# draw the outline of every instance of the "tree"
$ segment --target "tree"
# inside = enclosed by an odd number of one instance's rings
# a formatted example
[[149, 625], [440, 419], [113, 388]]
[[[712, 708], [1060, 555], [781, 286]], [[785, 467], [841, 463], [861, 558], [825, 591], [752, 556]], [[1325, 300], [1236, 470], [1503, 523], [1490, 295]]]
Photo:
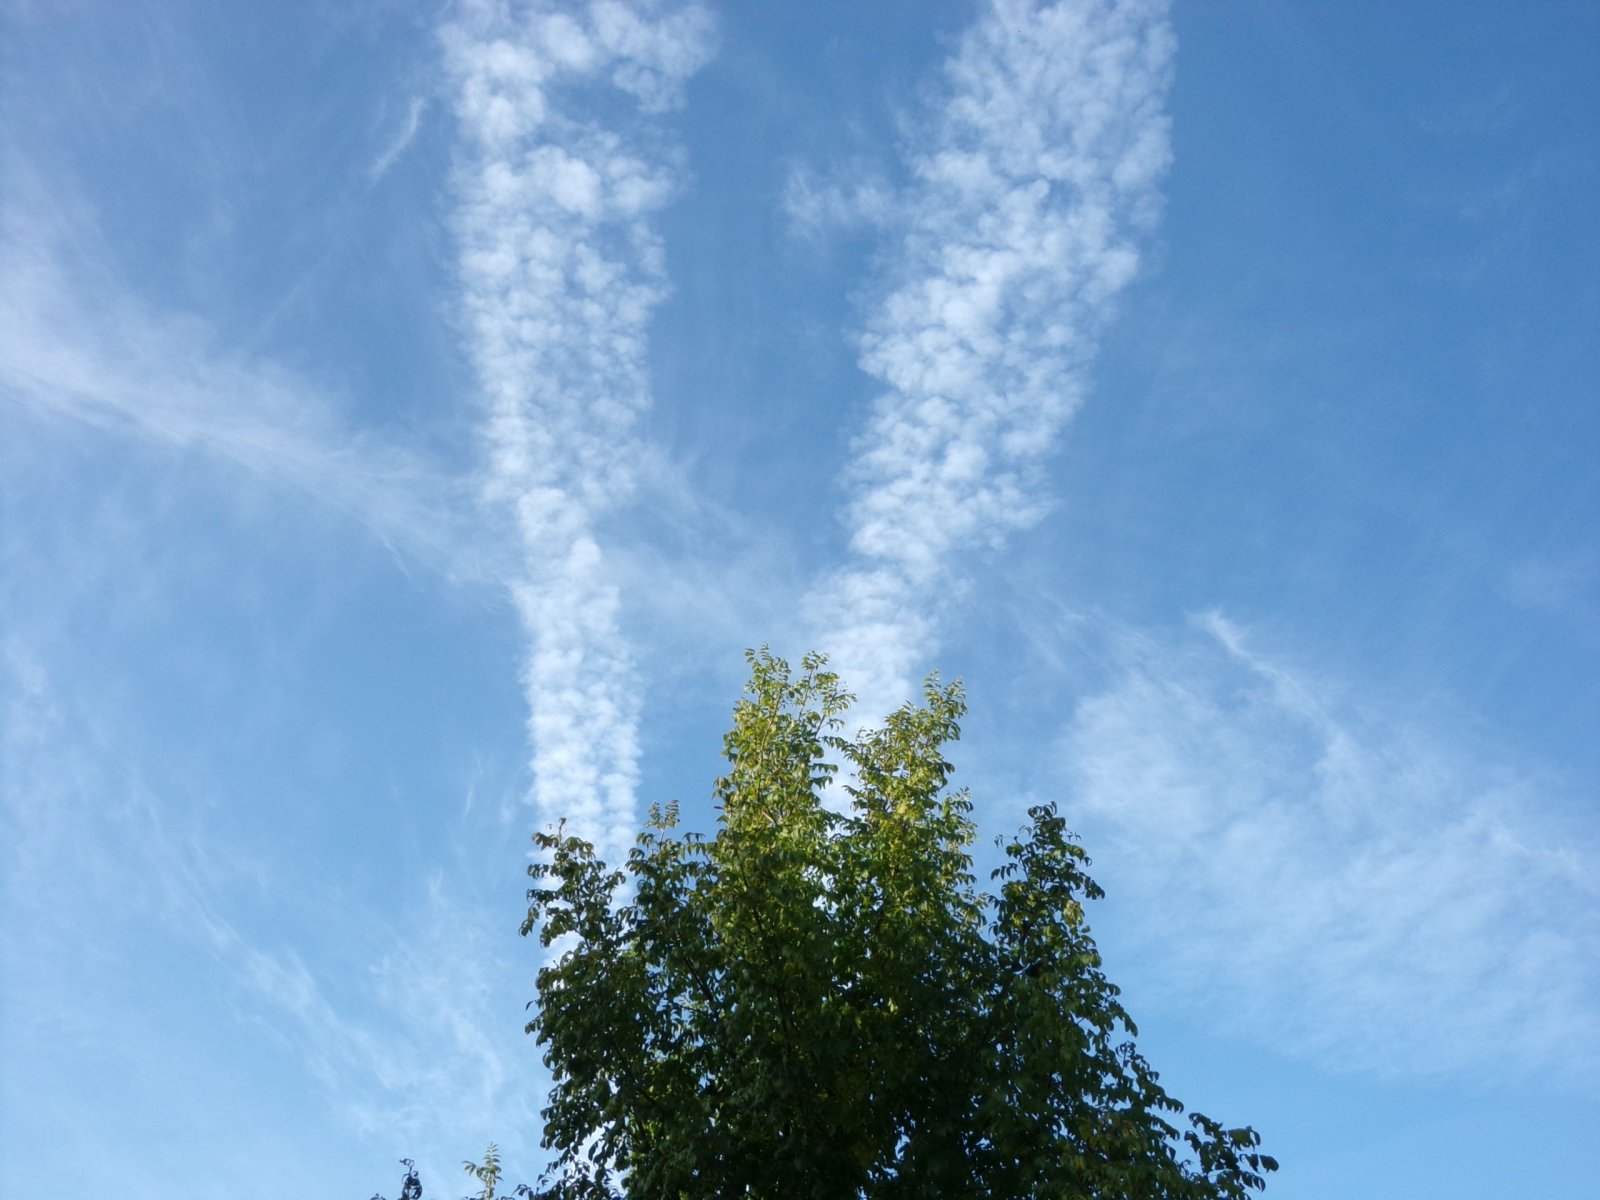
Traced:
[[1082, 905], [1103, 894], [1086, 873], [1088, 859], [1053, 805], [1035, 806], [1019, 835], [1003, 840], [992, 893], [975, 886], [969, 795], [948, 787], [953, 765], [944, 757], [965, 711], [961, 688], [929, 679], [922, 705], [907, 705], [852, 741], [840, 734], [850, 698], [819, 655], [803, 659], [798, 677], [765, 650], [749, 654], [752, 676], [724, 746], [729, 769], [715, 787], [720, 809], [715, 837], [677, 833], [677, 807], [655, 808], [624, 869], [612, 869], [562, 827], [540, 834], [524, 935], [535, 931], [553, 959], [538, 973], [533, 1032], [555, 1081], [544, 1112], [544, 1145], [556, 1154], [536, 1194], [549, 1200], [966, 1197], [1214, 1200], [1247, 1196], [1277, 1167], [1254, 1133], [1193, 1114], [1180, 1132], [1182, 1110], [1134, 1047], [1135, 1026], [1103, 972]]
[[[463, 1200], [495, 1200], [501, 1177], [501, 1168], [497, 1144], [491, 1142], [487, 1147], [482, 1164], [468, 1160], [462, 1163], [464, 1170], [481, 1184], [481, 1189], [476, 1197], [468, 1197]], [[399, 1195], [401, 1200], [421, 1200], [423, 1192], [419, 1174], [413, 1159], [401, 1159], [401, 1163], [406, 1169]], [[532, 1189], [523, 1183], [514, 1189], [512, 1196], [529, 1197], [533, 1195]], [[385, 1200], [381, 1195], [375, 1194], [371, 1200]]]
[[[414, 1160], [410, 1159], [401, 1159], [401, 1163], [406, 1169], [399, 1195], [400, 1200], [420, 1200], [422, 1193], [422, 1187]], [[381, 1195], [375, 1194], [371, 1200], [386, 1200]]]

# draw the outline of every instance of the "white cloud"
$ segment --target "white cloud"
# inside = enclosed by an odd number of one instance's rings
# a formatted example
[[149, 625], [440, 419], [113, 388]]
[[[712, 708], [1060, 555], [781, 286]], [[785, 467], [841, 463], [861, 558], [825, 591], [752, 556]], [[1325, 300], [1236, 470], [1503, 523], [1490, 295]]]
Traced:
[[[635, 485], [634, 423], [650, 401], [645, 359], [649, 319], [666, 292], [662, 248], [651, 218], [679, 190], [681, 171], [659, 126], [646, 118], [678, 103], [685, 81], [711, 54], [711, 19], [700, 6], [601, 1], [582, 6], [468, 4], [441, 36], [455, 87], [455, 110], [467, 148], [458, 173], [462, 319], [484, 391], [489, 462], [486, 496], [515, 513], [525, 558], [512, 587], [531, 642], [526, 677], [536, 805], [548, 821], [564, 817], [613, 858], [632, 844], [637, 766], [637, 679], [618, 621], [619, 594], [594, 532], [599, 518], [625, 501]], [[634, 99], [634, 113], [591, 118], [589, 96], [607, 83]]]
[[1563, 809], [1559, 787], [1439, 722], [1387, 702], [1350, 696], [1345, 689], [1251, 649], [1245, 632], [1214, 613], [1196, 622], [1201, 635], [1170, 643], [1122, 635], [1120, 679], [1079, 705], [1063, 745], [1074, 824], [1082, 826], [1115, 914], [1130, 920], [1145, 946], [1143, 992], [1199, 1006], [1223, 1027], [1336, 1068], [1385, 1073], [1455, 1073], [1484, 1069], [1577, 1078], [1600, 1065], [1600, 875], [1593, 867], [1600, 830]]
[[[1038, 469], [1081, 400], [1087, 366], [1114, 299], [1138, 268], [1138, 236], [1152, 224], [1169, 155], [1164, 103], [1174, 45], [1163, 2], [1079, 0], [1051, 5], [993, 0], [944, 67], [945, 98], [907, 162], [914, 181], [895, 202], [904, 222], [895, 265], [861, 337], [861, 367], [886, 385], [848, 470], [851, 562], [819, 587], [811, 603], [824, 645], [871, 712], [903, 699], [937, 637], [941, 602], [967, 575], [955, 563], [957, 553], [1002, 545], [1009, 533], [1037, 521], [1045, 509]], [[821, 221], [837, 205], [825, 194], [807, 199], [802, 190], [790, 204]]]
[[892, 186], [865, 165], [856, 164], [837, 178], [821, 175], [801, 164], [791, 169], [782, 198], [784, 212], [796, 234], [809, 239], [820, 239], [838, 230], [884, 226], [892, 222], [898, 198]]
[[109, 256], [96, 250], [92, 234], [59, 218], [43, 218], [37, 197], [28, 211], [6, 209], [0, 239], [0, 411], [46, 421], [66, 420], [178, 450], [195, 449], [248, 477], [354, 519], [406, 561], [421, 561], [456, 579], [471, 579], [486, 571], [487, 544], [463, 518], [467, 508], [455, 482], [423, 456], [359, 433], [340, 419], [337, 402], [314, 385], [273, 364], [217, 349], [205, 320], [190, 314], [155, 311], [131, 295], [102, 266]]
[[1556, 619], [1574, 629], [1589, 649], [1600, 648], [1600, 546], [1589, 545], [1564, 548], [1559, 551], [1527, 557], [1511, 566], [1505, 575], [1501, 590], [1512, 603], [1523, 609]]
[[368, 178], [375, 182], [388, 172], [409, 147], [420, 126], [422, 116], [427, 104], [427, 98], [423, 96], [411, 97], [400, 128], [383, 151], [368, 168]]
[[[0, 649], [0, 950], [8, 969], [0, 995], [9, 1018], [0, 1090], [98, 1114], [103, 1079], [74, 1077], [62, 1063], [85, 1057], [148, 1073], [153, 1085], [139, 1101], [145, 1113], [179, 1126], [194, 1119], [195, 1096], [171, 1080], [203, 1078], [214, 1068], [241, 1090], [277, 1086], [281, 1072], [302, 1080], [299, 1110], [332, 1116], [347, 1154], [364, 1144], [413, 1154], [439, 1179], [459, 1160], [459, 1147], [509, 1135], [536, 1123], [528, 1072], [536, 1055], [520, 1036], [527, 948], [499, 908], [499, 887], [484, 888], [491, 898], [463, 896], [505, 841], [492, 824], [459, 827], [450, 885], [437, 879], [374, 912], [329, 880], [307, 878], [295, 864], [271, 862], [227, 836], [215, 797], [155, 790], [115, 707], [69, 672], [54, 677], [48, 655], [26, 638], [8, 633]], [[515, 864], [509, 848], [490, 874], [501, 879]], [[271, 897], [272, 922], [259, 919], [260, 898]], [[246, 1047], [230, 1055], [220, 1035]]]

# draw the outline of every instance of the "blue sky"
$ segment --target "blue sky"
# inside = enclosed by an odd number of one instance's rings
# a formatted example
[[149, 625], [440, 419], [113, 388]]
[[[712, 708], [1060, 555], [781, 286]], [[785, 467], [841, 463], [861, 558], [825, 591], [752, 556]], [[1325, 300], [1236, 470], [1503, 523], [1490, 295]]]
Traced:
[[0, 37], [0, 1183], [8, 1193], [358, 1197], [395, 1188], [402, 1154], [421, 1161], [431, 1194], [457, 1194], [459, 1161], [495, 1139], [520, 1178], [535, 1175], [542, 1067], [521, 1026], [538, 958], [517, 935], [529, 832], [564, 815], [617, 854], [650, 801], [677, 799], [701, 829], [746, 646], [830, 652], [873, 718], [931, 669], [965, 678], [973, 708], [956, 761], [986, 835], [1014, 828], [1028, 803], [1060, 799], [1109, 893], [1092, 919], [1154, 1062], [1188, 1105], [1262, 1129], [1285, 1200], [1585, 1195], [1600, 1073], [1600, 287], [1599, 10], [1585, 4], [948, 3], [238, 4], [7, 0]]

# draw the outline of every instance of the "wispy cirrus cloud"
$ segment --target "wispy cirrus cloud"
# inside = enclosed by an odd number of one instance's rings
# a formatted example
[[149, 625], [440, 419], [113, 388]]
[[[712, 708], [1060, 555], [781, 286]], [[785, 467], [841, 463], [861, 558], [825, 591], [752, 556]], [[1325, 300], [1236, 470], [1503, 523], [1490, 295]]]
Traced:
[[[1046, 508], [1039, 470], [1083, 396], [1087, 368], [1115, 298], [1137, 272], [1139, 239], [1158, 215], [1159, 186], [1170, 157], [1164, 108], [1174, 46], [1163, 0], [1071, 0], [1055, 4], [992, 0], [944, 67], [942, 100], [907, 158], [911, 182], [895, 200], [903, 222], [891, 268], [861, 335], [861, 369], [885, 385], [848, 468], [850, 561], [815, 589], [810, 606], [824, 643], [871, 712], [901, 699], [937, 639], [941, 601], [969, 577], [956, 555], [997, 547], [1013, 532], [1037, 521]], [[828, 195], [801, 207], [825, 216], [835, 208]]]
[[37, 195], [26, 209], [13, 205], [0, 214], [0, 420], [66, 421], [169, 449], [196, 451], [249, 479], [342, 514], [361, 525], [405, 560], [422, 562], [448, 576], [468, 581], [491, 574], [492, 545], [473, 531], [466, 494], [443, 464], [419, 452], [360, 431], [340, 417], [340, 398], [270, 361], [220, 347], [202, 316], [152, 307], [122, 285], [105, 265], [111, 256], [98, 247], [90, 218], [79, 212], [74, 221], [46, 215]]
[[[520, 941], [494, 899], [470, 895], [472, 871], [454, 869], [375, 911], [338, 887], [231, 838], [213, 808], [150, 768], [111, 703], [23, 635], [0, 637], [0, 762], [0, 958], [7, 970], [0, 1093], [52, 1103], [79, 1084], [56, 1079], [62, 1063], [83, 1060], [149, 1078], [140, 1109], [170, 1127], [196, 1123], [206, 1103], [180, 1082], [219, 1069], [229, 1089], [247, 1090], [285, 1072], [301, 1079], [300, 1115], [355, 1152], [352, 1137], [388, 1155], [402, 1147], [441, 1179], [458, 1159], [462, 1139], [485, 1141], [534, 1124], [526, 1077], [532, 1058], [517, 1035], [524, 1017], [515, 998], [527, 980]], [[221, 1162], [217, 1171], [246, 1195], [260, 1183], [262, 1166]], [[76, 1099], [86, 1113], [100, 1114], [99, 1080], [90, 1077]], [[461, 850], [482, 865], [482, 829], [461, 829]], [[159, 1194], [157, 1185], [141, 1180], [131, 1195]], [[175, 1065], [163, 1060], [174, 1043], [183, 1049]], [[271, 921], [261, 921], [261, 898], [270, 898]]]
[[600, 0], [586, 5], [468, 3], [441, 34], [464, 146], [458, 175], [461, 317], [484, 394], [488, 453], [487, 500], [514, 515], [524, 558], [512, 586], [530, 641], [526, 671], [536, 807], [547, 820], [561, 818], [612, 855], [632, 844], [638, 751], [636, 680], [618, 620], [618, 592], [600, 545], [598, 523], [626, 499], [634, 484], [634, 424], [651, 399], [646, 368], [647, 324], [666, 291], [662, 246], [651, 219], [681, 187], [682, 169], [655, 115], [676, 105], [685, 81], [710, 57], [713, 31], [709, 14], [698, 6]]
[[1197, 619], [1195, 636], [1176, 639], [1116, 634], [1114, 683], [1080, 703], [1062, 744], [1074, 820], [1085, 830], [1119, 919], [1128, 919], [1148, 952], [1146, 992], [1204, 1009], [1217, 1023], [1335, 1069], [1428, 1075], [1482, 1071], [1577, 1079], [1600, 1067], [1600, 876], [1593, 867], [1600, 831], [1562, 798], [1561, 786], [1420, 714], [1367, 697], [1253, 649], [1248, 632], [1219, 614]]
[[888, 225], [893, 221], [898, 198], [893, 186], [867, 165], [856, 164], [835, 176], [818, 173], [804, 165], [790, 171], [782, 197], [783, 209], [792, 230], [805, 238], [820, 239], [836, 231]]
[[404, 154], [417, 134], [428, 100], [427, 96], [412, 96], [408, 102], [405, 115], [398, 129], [383, 150], [368, 167], [368, 179], [374, 182], [382, 178]]
[[1600, 649], [1600, 546], [1589, 545], [1565, 548], [1524, 558], [1506, 571], [1501, 590], [1517, 607], [1553, 618], [1575, 632], [1588, 649]]

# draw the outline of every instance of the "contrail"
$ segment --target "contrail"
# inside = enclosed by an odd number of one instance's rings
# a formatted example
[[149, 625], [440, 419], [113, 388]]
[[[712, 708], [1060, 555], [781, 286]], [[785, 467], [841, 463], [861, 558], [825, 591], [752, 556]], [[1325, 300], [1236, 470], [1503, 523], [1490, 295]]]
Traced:
[[942, 100], [905, 158], [910, 181], [899, 200], [900, 242], [859, 340], [861, 369], [885, 385], [848, 469], [850, 561], [813, 590], [809, 611], [823, 645], [872, 718], [903, 700], [937, 642], [941, 600], [967, 582], [958, 554], [1002, 545], [1011, 532], [1037, 522], [1045, 510], [1040, 467], [1083, 397], [1087, 368], [1117, 295], [1137, 273], [1139, 240], [1160, 212], [1159, 186], [1170, 160], [1165, 101], [1174, 47], [1165, 0], [1081, 0], [1041, 5], [1021, 0], [992, 0], [943, 67]]
[[711, 56], [712, 22], [699, 6], [602, 0], [587, 4], [470, 2], [442, 34], [458, 122], [467, 143], [457, 183], [462, 317], [486, 402], [487, 499], [515, 519], [523, 565], [511, 586], [530, 641], [525, 670], [536, 808], [545, 820], [563, 818], [611, 859], [632, 844], [637, 763], [637, 686], [595, 525], [631, 492], [635, 418], [651, 402], [645, 362], [649, 319], [666, 292], [662, 248], [651, 218], [676, 192], [681, 171], [654, 116], [677, 103], [684, 81]]

